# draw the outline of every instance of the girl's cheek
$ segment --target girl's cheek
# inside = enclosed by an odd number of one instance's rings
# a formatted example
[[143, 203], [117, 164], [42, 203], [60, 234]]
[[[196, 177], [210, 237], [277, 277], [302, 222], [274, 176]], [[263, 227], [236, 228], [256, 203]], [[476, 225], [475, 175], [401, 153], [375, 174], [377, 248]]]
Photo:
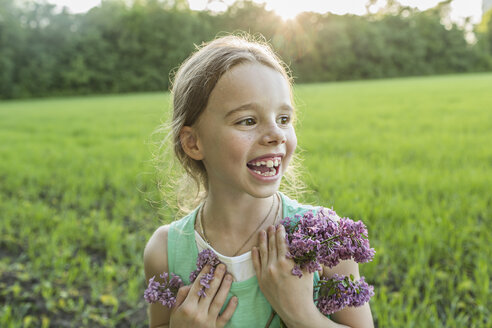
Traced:
[[290, 141], [288, 147], [292, 148], [290, 150], [292, 154], [295, 150], [297, 146], [297, 137], [294, 129], [292, 126], [291, 130]]

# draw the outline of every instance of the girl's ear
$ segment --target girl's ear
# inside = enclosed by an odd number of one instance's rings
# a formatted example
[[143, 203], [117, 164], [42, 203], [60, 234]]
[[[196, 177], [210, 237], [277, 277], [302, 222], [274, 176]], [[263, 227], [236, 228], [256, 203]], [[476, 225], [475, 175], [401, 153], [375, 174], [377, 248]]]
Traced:
[[192, 127], [188, 126], [184, 126], [181, 130], [179, 135], [180, 139], [181, 145], [185, 153], [191, 158], [195, 160], [202, 160], [204, 156], [203, 155], [201, 148], [199, 145], [198, 137], [196, 131]]

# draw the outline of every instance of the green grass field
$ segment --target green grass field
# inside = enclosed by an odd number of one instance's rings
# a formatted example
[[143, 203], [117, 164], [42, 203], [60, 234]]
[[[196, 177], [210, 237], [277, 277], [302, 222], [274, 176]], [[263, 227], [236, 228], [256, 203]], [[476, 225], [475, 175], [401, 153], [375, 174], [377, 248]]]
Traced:
[[[378, 251], [373, 262], [361, 265], [361, 272], [375, 288], [376, 294], [370, 303], [377, 327], [492, 327], [491, 269], [492, 211], [492, 103], [492, 73], [303, 85], [295, 87], [299, 113], [298, 137], [307, 174], [305, 179], [313, 193], [305, 195], [303, 201], [333, 207], [341, 215], [363, 220], [368, 226], [371, 245]], [[147, 327], [142, 254], [146, 242], [155, 227], [171, 219], [147, 200], [157, 201], [155, 173], [151, 163], [151, 134], [169, 109], [168, 94], [127, 95], [0, 102], [0, 327]]]

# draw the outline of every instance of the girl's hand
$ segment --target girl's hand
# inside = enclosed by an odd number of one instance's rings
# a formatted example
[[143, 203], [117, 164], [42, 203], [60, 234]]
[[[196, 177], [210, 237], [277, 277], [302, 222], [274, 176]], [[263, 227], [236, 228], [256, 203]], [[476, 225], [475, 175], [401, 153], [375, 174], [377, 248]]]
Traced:
[[286, 233], [284, 228], [281, 224], [277, 229], [272, 226], [268, 227], [267, 232], [260, 230], [259, 239], [259, 247], [252, 248], [252, 258], [258, 281], [261, 290], [273, 308], [288, 326], [295, 326], [300, 322], [306, 323], [309, 317], [320, 312], [316, 308], [313, 301], [313, 274], [304, 271], [301, 278], [294, 276], [291, 272], [294, 266], [294, 261], [286, 257], [288, 250], [285, 240]]
[[170, 321], [170, 327], [224, 327], [232, 316], [238, 303], [236, 297], [232, 297], [229, 302], [223, 313], [219, 315], [221, 309], [226, 300], [232, 281], [232, 276], [229, 274], [225, 274], [225, 265], [221, 264], [215, 269], [214, 278], [210, 283], [210, 287], [206, 291], [207, 297], [202, 297], [198, 296], [198, 292], [203, 287], [199, 284], [202, 276], [210, 271], [210, 265], [205, 266], [191, 286], [185, 286], [179, 289], [177, 297], [176, 303], [171, 312]]

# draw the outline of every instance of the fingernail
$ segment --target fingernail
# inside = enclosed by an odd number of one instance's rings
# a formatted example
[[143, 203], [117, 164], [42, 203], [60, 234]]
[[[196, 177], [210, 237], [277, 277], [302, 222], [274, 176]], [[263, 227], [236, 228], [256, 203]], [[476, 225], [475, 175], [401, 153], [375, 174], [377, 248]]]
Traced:
[[228, 281], [232, 281], [232, 276], [229, 274], [228, 273], [225, 277], [225, 280]]
[[219, 264], [217, 268], [218, 271], [221, 272], [225, 271], [225, 265], [223, 264]]

